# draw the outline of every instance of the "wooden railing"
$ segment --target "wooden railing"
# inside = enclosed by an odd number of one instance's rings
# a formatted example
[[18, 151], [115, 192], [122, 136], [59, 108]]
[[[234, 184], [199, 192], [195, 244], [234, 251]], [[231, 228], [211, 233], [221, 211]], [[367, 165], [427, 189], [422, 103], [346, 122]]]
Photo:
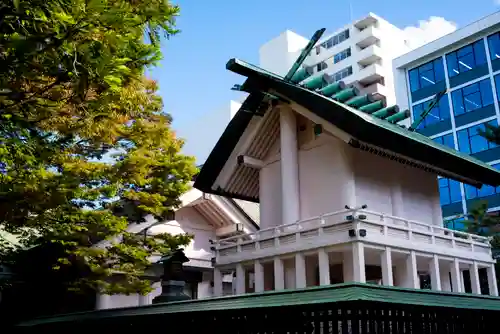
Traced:
[[[491, 255], [490, 238], [453, 230], [443, 227], [410, 220], [363, 209], [356, 210], [346, 209], [310, 218], [293, 223], [260, 230], [246, 235], [245, 239], [240, 236], [225, 238], [215, 242], [216, 256], [232, 255], [244, 252], [252, 252], [294, 244], [298, 245], [305, 241], [309, 241], [313, 238], [319, 238], [325, 235], [339, 235], [343, 232], [347, 232], [351, 229], [364, 229], [370, 242], [385, 244], [388, 240], [392, 240], [431, 245]], [[331, 237], [332, 242], [336, 239]]]

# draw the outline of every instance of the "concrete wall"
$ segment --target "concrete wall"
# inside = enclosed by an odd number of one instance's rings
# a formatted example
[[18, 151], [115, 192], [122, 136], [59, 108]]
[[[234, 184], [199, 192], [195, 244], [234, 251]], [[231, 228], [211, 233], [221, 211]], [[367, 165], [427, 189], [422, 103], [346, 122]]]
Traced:
[[261, 46], [259, 50], [259, 65], [263, 68], [282, 76], [286, 75], [286, 74], [294, 63], [300, 54], [302, 49], [306, 46], [309, 40], [289, 30], [287, 30], [270, 41]]

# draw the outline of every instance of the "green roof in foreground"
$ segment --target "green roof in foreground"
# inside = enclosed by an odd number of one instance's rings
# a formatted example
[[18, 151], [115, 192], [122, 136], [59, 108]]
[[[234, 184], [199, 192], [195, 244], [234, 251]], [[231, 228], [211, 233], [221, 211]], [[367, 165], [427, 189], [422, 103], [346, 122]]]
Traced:
[[353, 137], [352, 145], [370, 150], [376, 148], [379, 154], [385, 154], [390, 158], [405, 161], [420, 167], [426, 168], [442, 176], [479, 187], [485, 184], [496, 186], [500, 185], [500, 171], [475, 158], [438, 143], [423, 135], [409, 130], [385, 120], [351, 107], [300, 85], [285, 81], [279, 76], [237, 59], [231, 59], [225, 67], [230, 70], [248, 78], [243, 86], [250, 94], [247, 98], [238, 112], [229, 124], [206, 161], [195, 183], [195, 187], [203, 192], [224, 194], [224, 189], [214, 190], [212, 186], [253, 117], [259, 117], [256, 112], [264, 98], [270, 93], [285, 101], [293, 102], [305, 108]]
[[44, 318], [35, 319], [21, 324], [21, 326], [32, 326], [51, 323], [125, 317], [208, 311], [279, 307], [287, 306], [350, 302], [355, 301], [366, 301], [435, 307], [500, 311], [500, 298], [496, 297], [459, 293], [452, 293], [391, 287], [358, 283], [345, 283], [321, 287], [313, 287], [304, 289], [275, 291], [197, 300], [157, 304], [145, 306], [77, 313]]

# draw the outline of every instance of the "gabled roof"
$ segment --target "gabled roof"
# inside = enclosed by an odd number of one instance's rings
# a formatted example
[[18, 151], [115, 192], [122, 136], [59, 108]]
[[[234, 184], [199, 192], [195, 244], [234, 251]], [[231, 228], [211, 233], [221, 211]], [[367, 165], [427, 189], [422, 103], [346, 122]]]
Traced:
[[[258, 110], [261, 103], [269, 93], [289, 103], [294, 103], [308, 110], [314, 114], [352, 137], [350, 145], [379, 154], [406, 164], [429, 170], [439, 175], [479, 187], [485, 184], [496, 186], [500, 185], [500, 172], [487, 164], [466, 154], [457, 151], [437, 143], [425, 136], [353, 108], [299, 85], [284, 81], [282, 77], [237, 59], [231, 59], [226, 66], [229, 70], [249, 78], [242, 87], [251, 93], [247, 98], [238, 112], [229, 124], [206, 161], [195, 183], [195, 187], [205, 192], [217, 193], [223, 195], [227, 195], [223, 189], [213, 189], [214, 184], [240, 139]], [[244, 199], [256, 201], [256, 198], [242, 198]]]
[[260, 226], [260, 207], [258, 203], [251, 202], [237, 199], [233, 199], [234, 204], [238, 207], [254, 222], [258, 225]]
[[[226, 197], [227, 201], [232, 204], [232, 206], [248, 219], [248, 221], [256, 227], [256, 229], [260, 229], [260, 208], [259, 204], [254, 202], [230, 197]], [[203, 168], [204, 164], [196, 166], [200, 170]], [[193, 178], [193, 181], [195, 181], [199, 174], [198, 172]]]

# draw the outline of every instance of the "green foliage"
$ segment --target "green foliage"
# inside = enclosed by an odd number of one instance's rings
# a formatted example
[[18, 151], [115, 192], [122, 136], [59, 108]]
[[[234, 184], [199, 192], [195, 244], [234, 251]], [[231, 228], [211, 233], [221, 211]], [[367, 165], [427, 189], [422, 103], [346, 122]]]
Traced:
[[479, 135], [480, 135], [484, 137], [489, 141], [498, 145], [500, 145], [500, 127], [494, 126], [490, 124], [485, 124], [485, 130], [479, 129], [478, 130]]
[[500, 250], [500, 218], [496, 216], [489, 215], [487, 209], [488, 211], [488, 205], [485, 201], [483, 202], [478, 202], [475, 206], [471, 208], [468, 217], [464, 222], [465, 227], [467, 232], [483, 236], [491, 237], [491, 244], [494, 251]]
[[[482, 202], [478, 202], [470, 211], [468, 217], [464, 222], [467, 232], [489, 237], [491, 238], [490, 242], [491, 244], [493, 256], [496, 257], [500, 254], [500, 219], [499, 217], [488, 214], [488, 203], [484, 201]], [[496, 275], [498, 284], [500, 284], [500, 263], [497, 262], [495, 266]]]
[[[180, 9], [166, 0], [9, 0], [0, 4], [0, 228], [16, 235], [23, 247], [16, 250], [3, 248], [3, 261], [14, 260], [23, 249], [57, 243], [64, 251], [52, 265], [54, 270], [77, 266], [86, 268], [87, 273], [65, 283], [75, 289], [91, 288], [111, 293], [148, 292], [149, 284], [141, 277], [150, 266], [149, 257], [189, 243], [191, 237], [163, 235], [152, 238], [127, 233], [128, 224], [150, 213], [160, 220], [179, 204], [179, 196], [189, 189], [189, 183], [196, 171], [193, 159], [180, 154], [183, 143], [171, 129], [171, 117], [162, 111], [163, 107], [155, 82], [144, 77], [146, 68], [154, 65], [161, 57], [159, 38], [176, 35], [175, 21]], [[127, 279], [119, 282], [106, 279], [119, 272]], [[99, 246], [102, 240], [110, 241], [107, 246]]]

